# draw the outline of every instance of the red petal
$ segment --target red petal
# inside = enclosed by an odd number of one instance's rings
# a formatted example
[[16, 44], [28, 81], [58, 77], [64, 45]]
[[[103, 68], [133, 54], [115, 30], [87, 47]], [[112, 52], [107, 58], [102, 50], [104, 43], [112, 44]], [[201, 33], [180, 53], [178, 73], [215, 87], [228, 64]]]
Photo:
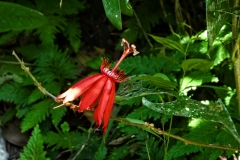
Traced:
[[106, 83], [104, 87], [103, 92], [101, 96], [99, 104], [94, 112], [94, 118], [96, 122], [96, 125], [99, 125], [97, 126], [101, 125], [103, 117], [103, 114], [105, 110], [107, 105], [108, 105], [109, 98], [111, 93], [112, 87], [112, 83], [110, 78], [109, 78]]
[[112, 107], [114, 103], [116, 88], [116, 84], [112, 81], [111, 80], [112, 84], [112, 87], [108, 102], [107, 107], [106, 105], [106, 109], [104, 113], [104, 126], [103, 124], [104, 133], [106, 133], [107, 129], [110, 116], [111, 115]]
[[79, 112], [80, 112], [87, 109], [92, 109], [89, 107], [93, 107], [94, 102], [96, 102], [96, 100], [100, 95], [107, 80], [107, 78], [108, 77], [104, 76], [100, 79], [92, 86], [90, 88], [85, 94], [82, 98], [82, 99], [79, 104]]
[[102, 77], [104, 76], [101, 74], [96, 74], [91, 76], [90, 76], [83, 79], [75, 84], [69, 89], [65, 92], [59, 95], [56, 100], [57, 102], [60, 99], [65, 97], [64, 101], [62, 102], [64, 103], [74, 100], [82, 94], [87, 90], [98, 80]]

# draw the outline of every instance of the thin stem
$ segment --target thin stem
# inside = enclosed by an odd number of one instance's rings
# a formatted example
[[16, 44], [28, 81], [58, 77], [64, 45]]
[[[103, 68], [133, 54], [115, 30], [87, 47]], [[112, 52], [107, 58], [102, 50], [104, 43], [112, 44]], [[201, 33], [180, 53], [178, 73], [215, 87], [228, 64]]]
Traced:
[[[0, 61], [0, 63], [10, 64], [17, 65], [19, 64], [19, 62], [7, 61]], [[30, 66], [36, 66], [34, 64], [26, 63], [24, 63], [25, 65]]]
[[[168, 160], [167, 159], [167, 152], [170, 140], [170, 138], [168, 135], [167, 139], [167, 143], [165, 148], [165, 152], [164, 159]], [[172, 115], [170, 121], [169, 134], [171, 132], [172, 124], [173, 117]]]
[[110, 116], [112, 117], [110, 118], [116, 121], [122, 122], [132, 126], [134, 126], [145, 129], [145, 130], [149, 130], [149, 129], [155, 133], [161, 135], [165, 135], [173, 138], [184, 142], [187, 145], [191, 144], [194, 145], [205, 147], [214, 148], [223, 149], [227, 150], [240, 151], [240, 149], [238, 148], [231, 147], [219, 145], [211, 144], [202, 143], [194, 141], [189, 140], [172, 134], [168, 132], [163, 131], [158, 128], [156, 128], [150, 124], [150, 126], [147, 122], [146, 124], [134, 123], [121, 118], [114, 117]]
[[135, 11], [133, 12], [136, 19], [138, 23], [138, 24], [142, 31], [144, 35], [144, 36], [146, 39], [148, 43], [152, 50], [153, 46], [150, 41], [145, 31], [142, 26], [140, 21]]
[[88, 132], [88, 137], [85, 141], [81, 148], [80, 149], [73, 158], [72, 160], [75, 160], [78, 156], [83, 150], [86, 146], [87, 145], [90, 138], [90, 136], [92, 132], [92, 128], [90, 128]]
[[[163, 0], [160, 0], [160, 4], [163, 11], [164, 17], [167, 18], [167, 13], [166, 13], [164, 5]], [[168, 23], [168, 25], [170, 29], [171, 32], [174, 33], [174, 31], [170, 23]]]
[[31, 73], [29, 68], [24, 65], [26, 64], [22, 61], [20, 59], [15, 52], [14, 50], [12, 53], [16, 58], [19, 62], [21, 66], [21, 67], [30, 77], [34, 82], [34, 83], [43, 94], [47, 95], [55, 100], [56, 100], [56, 97], [50, 93], [43, 87], [42, 88], [41, 83], [39, 83], [36, 79]]
[[69, 147], [72, 155], [73, 152], [72, 145], [69, 132], [67, 132], [68, 140]]
[[148, 159], [151, 160], [148, 147], [147, 140], [145, 140], [146, 148], [148, 156]]

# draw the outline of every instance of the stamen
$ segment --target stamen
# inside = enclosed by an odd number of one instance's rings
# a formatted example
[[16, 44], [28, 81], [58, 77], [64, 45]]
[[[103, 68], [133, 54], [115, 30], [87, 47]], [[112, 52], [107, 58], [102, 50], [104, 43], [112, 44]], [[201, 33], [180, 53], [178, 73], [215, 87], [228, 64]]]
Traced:
[[131, 45], [131, 48], [129, 42], [125, 39], [123, 37], [121, 45], [124, 47], [124, 51], [121, 57], [115, 66], [112, 70], [112, 72], [115, 72], [122, 61], [128, 54], [133, 53], [134, 56], [138, 54], [139, 53], [136, 49], [136, 46], [135, 45]]

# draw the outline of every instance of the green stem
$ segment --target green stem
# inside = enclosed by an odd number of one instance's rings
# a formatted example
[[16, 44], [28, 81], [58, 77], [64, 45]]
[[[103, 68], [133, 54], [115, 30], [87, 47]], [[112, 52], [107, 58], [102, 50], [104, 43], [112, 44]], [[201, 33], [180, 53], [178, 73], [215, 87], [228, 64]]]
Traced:
[[168, 132], [163, 131], [158, 128], [153, 127], [155, 126], [149, 125], [147, 124], [149, 123], [144, 124], [136, 123], [131, 122], [121, 118], [113, 117], [111, 115], [111, 119], [113, 119], [113, 120], [125, 123], [129, 125], [144, 129], [145, 130], [149, 130], [149, 129], [155, 133], [161, 135], [169, 136], [170, 137], [179, 140], [183, 142], [187, 145], [191, 144], [193, 145], [205, 147], [214, 148], [222, 149], [227, 150], [240, 151], [240, 148], [236, 148], [232, 147], [219, 145], [211, 144], [202, 143], [194, 141], [189, 140], [172, 134]]
[[56, 98], [55, 96], [48, 92], [45, 88], [41, 86], [41, 82], [40, 84], [36, 79], [31, 73], [29, 68], [24, 65], [26, 64], [22, 61], [20, 59], [15, 52], [14, 50], [12, 53], [16, 58], [19, 62], [21, 66], [21, 67], [30, 77], [34, 82], [34, 83], [43, 94], [47, 95], [55, 100]]
[[[237, 93], [237, 97], [240, 97], [240, 46], [239, 46], [240, 44], [238, 28], [239, 28], [239, 20], [237, 16], [235, 15], [233, 15], [232, 18], [232, 36], [235, 44], [233, 46], [233, 51], [232, 58], [234, 66], [234, 72], [236, 87]], [[239, 0], [234, 0], [233, 7], [234, 8], [239, 6]], [[239, 115], [240, 113], [240, 102], [238, 98], [238, 105]]]
[[[167, 159], [167, 152], [170, 140], [170, 138], [168, 135], [167, 139], [167, 143], [165, 148], [165, 152], [164, 159], [168, 160]], [[169, 134], [171, 131], [172, 123], [173, 117], [172, 115], [170, 121]]]
[[147, 140], [145, 140], [146, 148], [148, 156], [148, 159], [151, 160], [148, 147]]

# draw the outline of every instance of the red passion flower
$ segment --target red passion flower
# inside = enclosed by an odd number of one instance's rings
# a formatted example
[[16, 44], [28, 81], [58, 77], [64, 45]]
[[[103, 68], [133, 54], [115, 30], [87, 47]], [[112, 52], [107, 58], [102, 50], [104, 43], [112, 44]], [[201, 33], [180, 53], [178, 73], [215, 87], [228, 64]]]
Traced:
[[111, 112], [115, 97], [116, 89], [116, 83], [119, 83], [127, 79], [124, 72], [118, 69], [118, 67], [122, 61], [128, 54], [133, 53], [133, 55], [140, 53], [136, 49], [136, 45], [130, 45], [126, 39], [122, 39], [122, 44], [124, 48], [124, 51], [121, 57], [115, 66], [112, 70], [110, 69], [111, 63], [110, 65], [107, 59], [102, 58], [102, 63], [100, 67], [101, 73], [89, 76], [81, 80], [75, 84], [65, 92], [59, 95], [56, 99], [57, 102], [62, 101], [64, 104], [74, 100], [81, 96], [81, 100], [80, 100], [78, 112], [81, 112], [85, 110], [91, 110], [96, 106], [94, 113], [94, 118], [97, 126], [101, 125], [103, 120], [103, 127], [104, 133], [106, 133]]

